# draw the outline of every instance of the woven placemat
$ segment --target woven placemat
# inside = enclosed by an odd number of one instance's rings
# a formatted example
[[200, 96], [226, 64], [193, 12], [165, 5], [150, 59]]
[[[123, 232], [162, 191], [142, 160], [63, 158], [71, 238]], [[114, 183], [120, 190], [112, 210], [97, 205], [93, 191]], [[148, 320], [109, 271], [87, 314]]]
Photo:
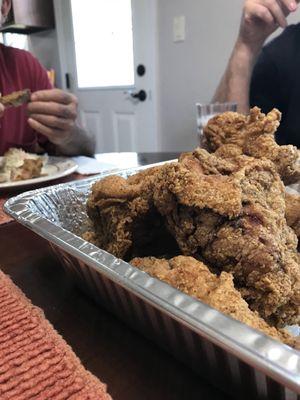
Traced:
[[8, 223], [13, 221], [13, 218], [9, 216], [4, 212], [3, 207], [4, 204], [8, 198], [8, 196], [0, 195], [0, 226]]
[[17, 288], [7, 276], [0, 271], [0, 400], [63, 400], [67, 399], [78, 400], [112, 400], [106, 391], [106, 386], [84, 368], [69, 346], [46, 319], [40, 309], [32, 305], [19, 288]]

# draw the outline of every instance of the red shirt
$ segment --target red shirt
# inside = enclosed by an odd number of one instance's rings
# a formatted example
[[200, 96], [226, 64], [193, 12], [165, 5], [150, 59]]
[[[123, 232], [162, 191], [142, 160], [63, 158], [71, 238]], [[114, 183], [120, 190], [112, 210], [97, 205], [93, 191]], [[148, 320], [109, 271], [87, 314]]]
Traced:
[[[52, 87], [46, 71], [41, 65], [36, 58], [32, 56], [29, 52], [6, 46], [0, 44], [0, 91], [3, 96], [18, 90], [29, 89], [33, 92], [40, 90], [51, 89]], [[46, 149], [48, 141], [45, 136], [39, 134], [30, 127], [27, 122], [28, 117], [25, 105], [15, 108], [10, 108], [5, 110], [3, 118], [0, 118], [0, 156], [11, 147], [20, 147], [27, 151], [36, 152], [39, 145]]]

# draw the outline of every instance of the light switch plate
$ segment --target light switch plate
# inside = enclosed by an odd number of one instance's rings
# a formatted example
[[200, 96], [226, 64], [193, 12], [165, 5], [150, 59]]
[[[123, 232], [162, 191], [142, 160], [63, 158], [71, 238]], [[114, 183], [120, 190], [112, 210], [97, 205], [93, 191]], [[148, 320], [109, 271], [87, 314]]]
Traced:
[[186, 32], [185, 16], [181, 15], [183, 16], [178, 16], [174, 17], [173, 22], [173, 41], [176, 42], [180, 42], [185, 40]]

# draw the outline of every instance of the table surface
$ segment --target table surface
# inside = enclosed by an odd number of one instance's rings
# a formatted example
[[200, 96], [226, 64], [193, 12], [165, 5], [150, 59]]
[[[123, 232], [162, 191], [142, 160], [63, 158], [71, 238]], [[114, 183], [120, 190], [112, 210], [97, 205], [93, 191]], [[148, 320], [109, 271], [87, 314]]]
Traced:
[[[86, 367], [108, 385], [108, 390], [114, 400], [168, 400], [197, 399], [224, 400], [229, 398], [218, 390], [209, 385], [191, 370], [176, 360], [170, 355], [148, 340], [143, 337], [96, 304], [75, 286], [66, 275], [58, 260], [53, 256], [48, 246], [47, 242], [22, 226], [14, 222], [0, 224], [0, 261], [1, 267], [25, 293], [33, 303], [43, 309], [47, 318], [71, 346]], [[170, 153], [127, 153], [129, 162], [143, 165], [176, 158], [178, 154]], [[105, 162], [113, 162], [120, 157], [125, 162], [127, 156], [118, 154], [96, 155]]]

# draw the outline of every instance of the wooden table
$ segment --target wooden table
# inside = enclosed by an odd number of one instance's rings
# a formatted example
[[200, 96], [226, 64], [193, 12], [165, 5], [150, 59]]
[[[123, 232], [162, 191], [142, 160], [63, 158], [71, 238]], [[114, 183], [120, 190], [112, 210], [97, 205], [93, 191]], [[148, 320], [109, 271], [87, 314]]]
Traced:
[[[52, 254], [46, 241], [15, 222], [11, 222], [0, 225], [0, 263], [4, 272], [10, 275], [14, 282], [21, 288], [34, 304], [42, 308], [46, 316], [58, 331], [72, 347], [87, 368], [104, 382], [108, 383], [108, 389], [114, 400], [191, 400], [195, 399], [212, 400], [224, 400], [229, 398], [203, 381], [199, 376], [176, 360], [171, 356], [118, 320], [112, 315], [97, 305], [74, 285], [66, 276], [58, 261]], [[176, 154], [157, 153], [153, 154], [138, 154], [136, 159], [138, 163], [145, 164], [175, 158]], [[117, 155], [112, 155], [111, 161]]]

